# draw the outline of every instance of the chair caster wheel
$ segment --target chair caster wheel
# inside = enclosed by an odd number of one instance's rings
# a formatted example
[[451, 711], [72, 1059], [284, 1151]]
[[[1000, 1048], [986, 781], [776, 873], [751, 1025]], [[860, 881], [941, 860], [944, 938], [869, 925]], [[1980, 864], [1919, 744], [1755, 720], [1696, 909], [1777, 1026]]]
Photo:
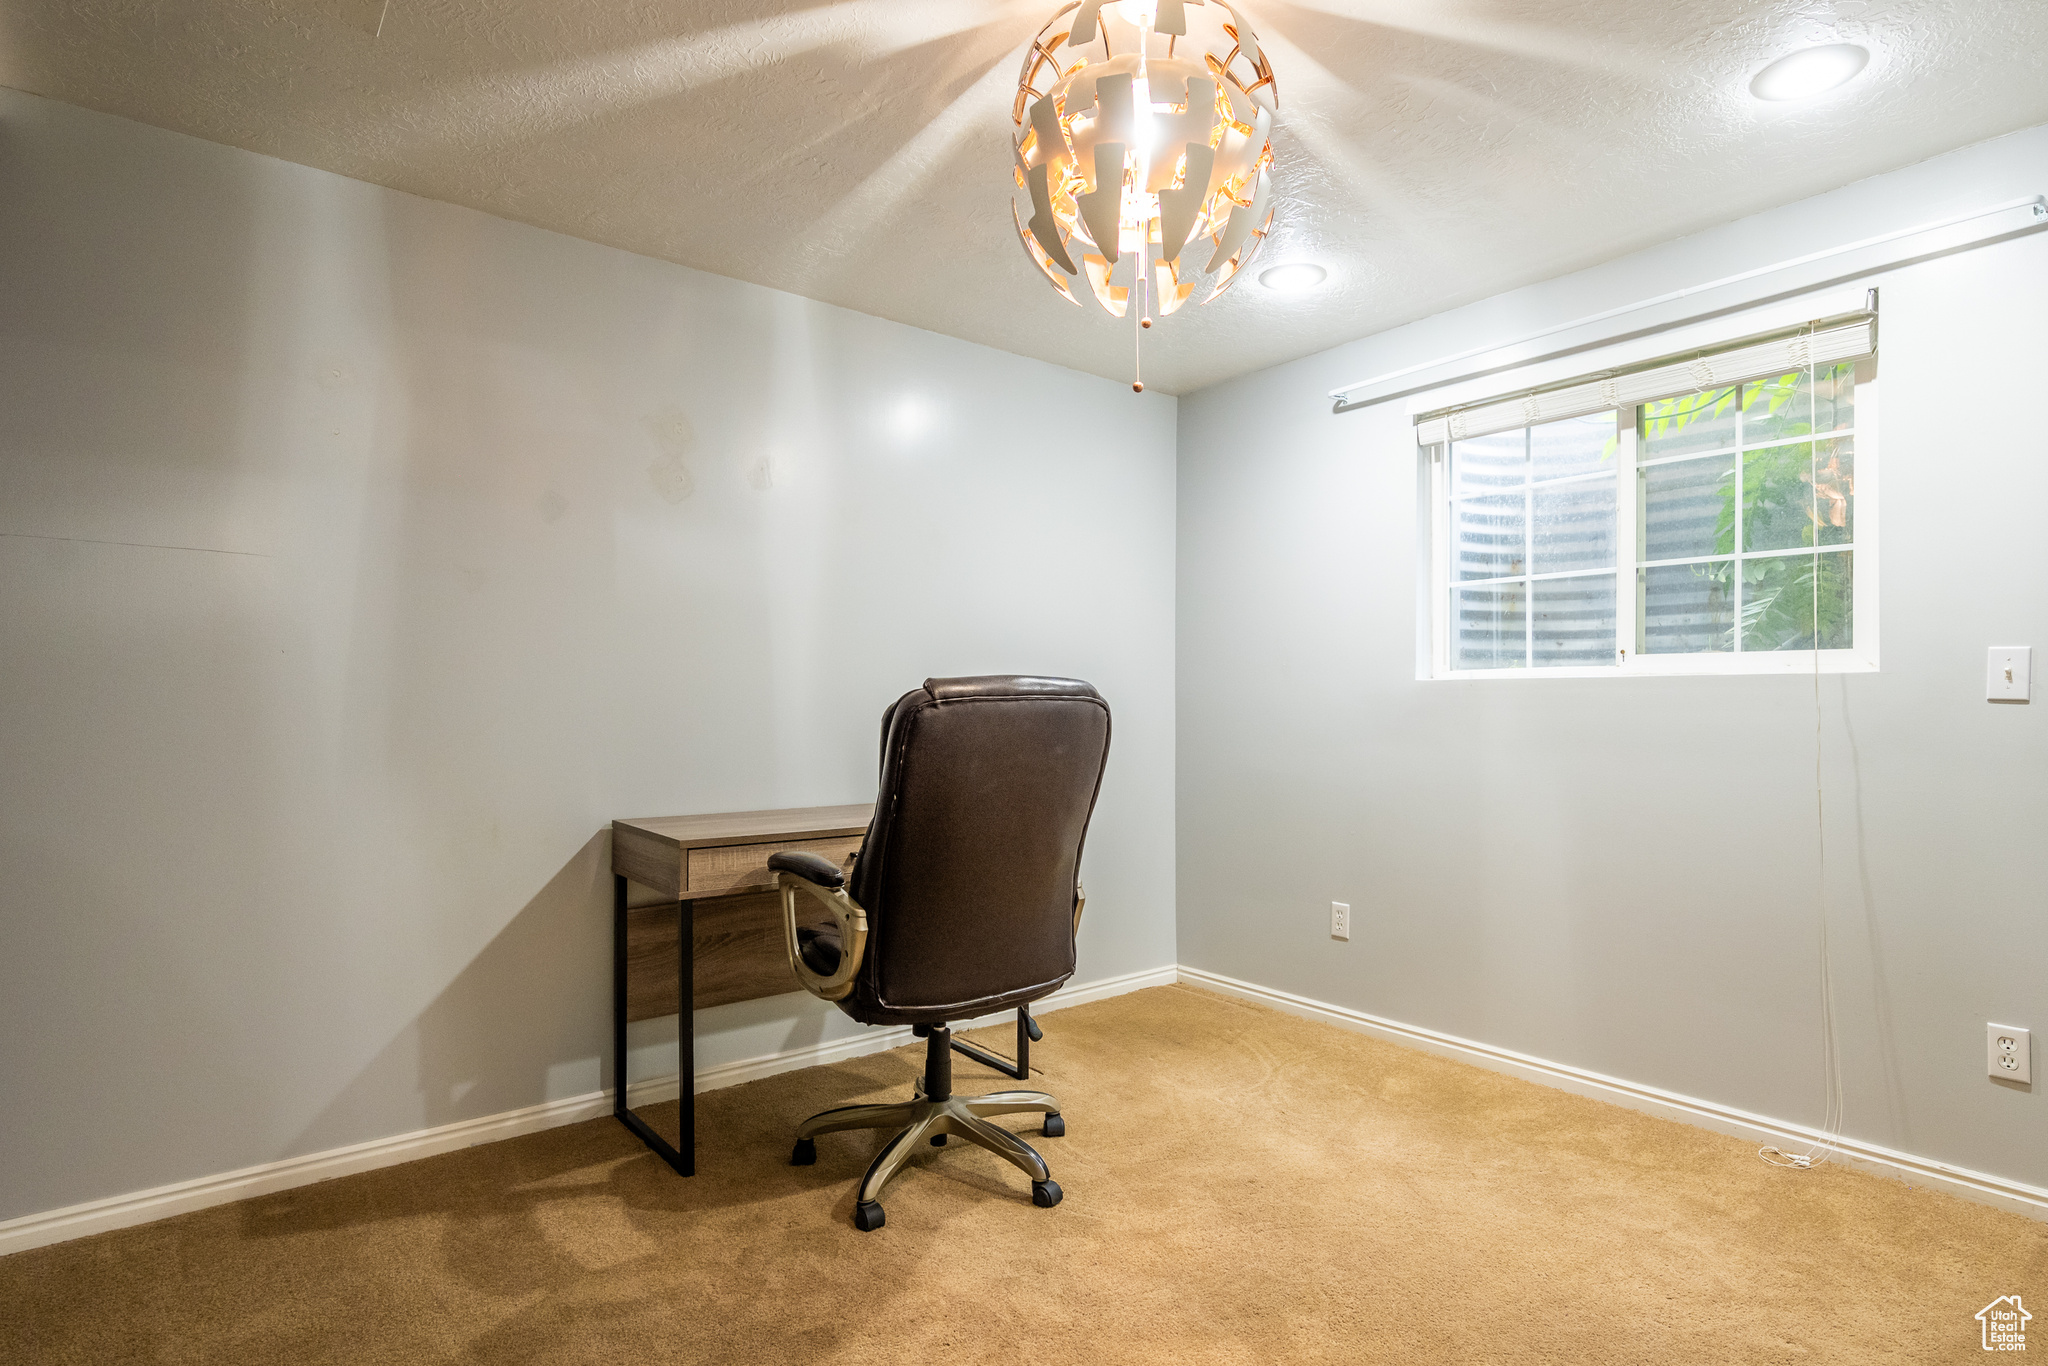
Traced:
[[817, 1159], [815, 1144], [812, 1139], [798, 1139], [793, 1148], [790, 1160], [790, 1165], [814, 1165]]
[[930, 1137], [929, 1141], [931, 1146], [936, 1147], [941, 1147], [946, 1145], [947, 1141], [947, 1135], [943, 1134], [935, 1134]]
[[885, 1216], [883, 1208], [878, 1202], [862, 1201], [857, 1203], [853, 1221], [856, 1228], [864, 1232], [874, 1231], [884, 1226]]
[[1054, 1207], [1062, 1201], [1063, 1192], [1055, 1181], [1049, 1179], [1044, 1181], [1033, 1181], [1032, 1186], [1032, 1198], [1034, 1205], [1044, 1208]]
[[1066, 1131], [1063, 1117], [1056, 1112], [1045, 1116], [1041, 1132], [1046, 1137], [1063, 1137]]

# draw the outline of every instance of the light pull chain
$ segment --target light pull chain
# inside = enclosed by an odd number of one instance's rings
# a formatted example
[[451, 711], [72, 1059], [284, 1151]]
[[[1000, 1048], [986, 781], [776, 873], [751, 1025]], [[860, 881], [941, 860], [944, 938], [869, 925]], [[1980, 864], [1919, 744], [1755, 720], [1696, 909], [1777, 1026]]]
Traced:
[[1137, 325], [1134, 329], [1134, 373], [1133, 392], [1143, 393], [1142, 370], [1142, 333], [1152, 326], [1149, 307], [1149, 244], [1141, 238], [1136, 261], [1137, 275], [1130, 298], [1133, 312], [1137, 319]]
[[[1131, 299], [1138, 317], [1138, 326], [1134, 331], [1134, 392], [1143, 393], [1141, 356], [1142, 350], [1142, 332], [1152, 326], [1149, 307], [1149, 225], [1152, 220], [1148, 218], [1140, 227], [1136, 261], [1136, 278]], [[1156, 6], [1142, 5], [1137, 18], [1139, 29], [1136, 80], [1149, 90], [1149, 45], [1156, 19]], [[1140, 178], [1134, 181], [1132, 191], [1143, 192], [1145, 183], [1142, 177], [1150, 173], [1141, 154], [1135, 163]], [[1151, 111], [1149, 102], [1137, 112], [1137, 117], [1145, 120], [1149, 130]], [[1140, 146], [1150, 146], [1149, 134]]]

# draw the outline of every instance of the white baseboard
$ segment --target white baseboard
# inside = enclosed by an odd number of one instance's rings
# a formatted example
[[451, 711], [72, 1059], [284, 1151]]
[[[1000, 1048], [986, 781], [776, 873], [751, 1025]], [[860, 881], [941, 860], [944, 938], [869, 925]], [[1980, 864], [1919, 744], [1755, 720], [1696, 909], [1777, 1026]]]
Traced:
[[1827, 1139], [1819, 1130], [1380, 1017], [1185, 966], [1178, 971], [1179, 981], [1325, 1023], [1664, 1118], [1672, 1119], [1780, 1148], [1805, 1148], [1827, 1142], [1835, 1149], [1831, 1161], [2042, 1220], [2048, 1220], [2048, 1190], [1848, 1138]]
[[600, 1091], [473, 1119], [96, 1200], [0, 1222], [0, 1256], [248, 1198], [610, 1114], [609, 1093]]
[[[607, 1115], [611, 1109], [610, 1092], [598, 1091], [524, 1108], [80, 1204], [0, 1222], [0, 1256], [247, 1198]], [[1038, 1003], [1039, 1014], [1154, 986], [1186, 983], [1639, 1111], [1778, 1146], [1812, 1146], [1825, 1136], [1806, 1127], [1187, 967], [1165, 967], [1068, 987]], [[1839, 1139], [1834, 1161], [2047, 1221], [2048, 1190], [1851, 1139]], [[695, 1078], [699, 1092], [896, 1048], [912, 1040], [909, 1028], [875, 1028], [854, 1036], [705, 1068]], [[632, 1083], [628, 1096], [636, 1107], [675, 1098], [678, 1078], [672, 1075]], [[960, 1026], [994, 1025], [1008, 1017], [998, 1016]]]
[[[257, 1196], [611, 1114], [611, 1092], [597, 1091], [510, 1111], [97, 1200], [0, 1222], [0, 1256]], [[913, 1039], [909, 1027], [874, 1028], [857, 1035], [706, 1068], [697, 1073], [694, 1089], [699, 1093], [806, 1067], [832, 1063], [901, 1046]], [[1035, 1004], [1034, 1015], [1178, 981], [1178, 969], [1171, 966], [1066, 987]], [[635, 1107], [676, 1098], [676, 1074], [631, 1083], [627, 1095]], [[1011, 1019], [1008, 1013], [957, 1026], [964, 1029]]]

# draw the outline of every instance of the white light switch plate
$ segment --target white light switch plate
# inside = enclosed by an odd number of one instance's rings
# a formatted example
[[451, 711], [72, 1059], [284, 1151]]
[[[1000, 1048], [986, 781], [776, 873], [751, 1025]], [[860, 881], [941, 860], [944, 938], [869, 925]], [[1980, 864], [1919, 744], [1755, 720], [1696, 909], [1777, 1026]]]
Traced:
[[1988, 650], [1986, 684], [1988, 701], [2030, 701], [2030, 679], [2031, 647], [1992, 647]]
[[1987, 1023], [1987, 1062], [1989, 1076], [2025, 1084], [2031, 1084], [2031, 1037], [2029, 1029]]

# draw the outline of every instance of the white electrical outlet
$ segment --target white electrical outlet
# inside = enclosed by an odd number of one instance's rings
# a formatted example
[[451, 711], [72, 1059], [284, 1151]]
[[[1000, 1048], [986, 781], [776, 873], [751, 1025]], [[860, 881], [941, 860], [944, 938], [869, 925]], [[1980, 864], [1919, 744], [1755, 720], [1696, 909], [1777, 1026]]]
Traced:
[[1987, 657], [1987, 700], [2025, 702], [2030, 700], [2030, 677], [2031, 647], [1990, 647]]
[[1350, 937], [1350, 921], [1351, 907], [1346, 903], [1332, 901], [1331, 908], [1330, 934], [1333, 939], [1348, 941]]
[[2031, 1084], [2031, 1035], [2028, 1029], [1987, 1023], [1987, 1048], [1988, 1074], [1993, 1077], [2027, 1084]]

